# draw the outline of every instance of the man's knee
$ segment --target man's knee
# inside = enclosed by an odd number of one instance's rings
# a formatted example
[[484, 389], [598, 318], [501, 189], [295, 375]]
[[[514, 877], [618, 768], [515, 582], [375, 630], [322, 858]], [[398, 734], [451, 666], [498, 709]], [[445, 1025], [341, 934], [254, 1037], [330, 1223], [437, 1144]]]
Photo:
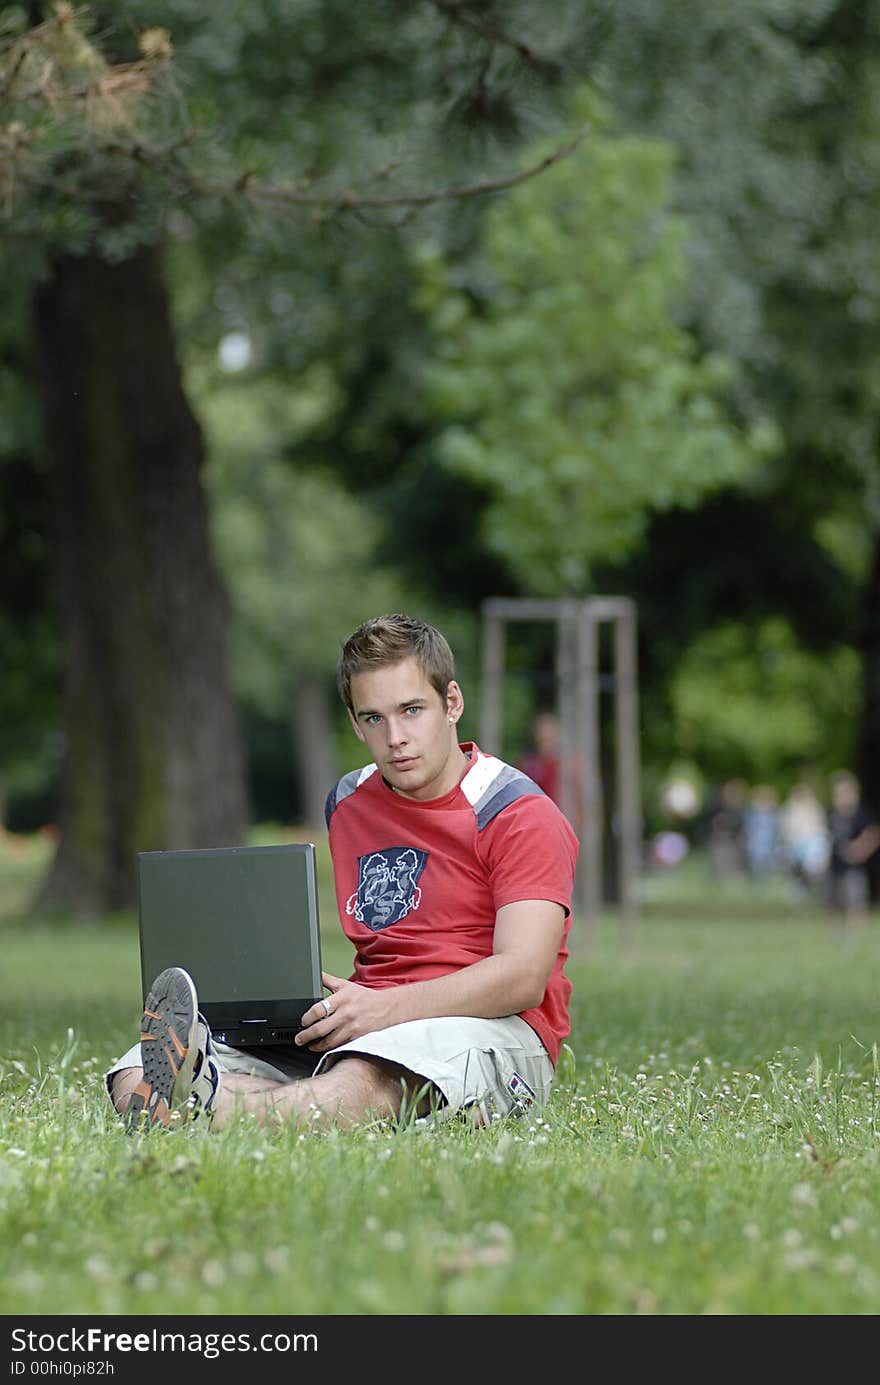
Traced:
[[332, 1064], [314, 1080], [319, 1083], [322, 1076], [335, 1075], [337, 1082], [353, 1092], [357, 1090], [365, 1111], [380, 1115], [399, 1115], [402, 1109], [418, 1099], [420, 1104], [425, 1094], [425, 1080], [396, 1063], [372, 1055], [344, 1054], [336, 1058]]

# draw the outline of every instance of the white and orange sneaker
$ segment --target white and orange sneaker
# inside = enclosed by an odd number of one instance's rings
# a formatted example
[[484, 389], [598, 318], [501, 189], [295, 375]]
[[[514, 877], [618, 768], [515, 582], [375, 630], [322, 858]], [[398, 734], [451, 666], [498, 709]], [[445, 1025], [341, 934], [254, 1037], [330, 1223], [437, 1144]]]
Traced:
[[[166, 968], [154, 981], [145, 1001], [140, 1037], [143, 1077], [133, 1093], [125, 1115], [126, 1123], [131, 1131], [169, 1125], [173, 1109], [186, 1107], [193, 1093], [193, 1079], [197, 1068], [204, 1085], [208, 1070], [209, 1028], [199, 1013], [196, 989], [191, 977], [182, 967]], [[216, 1091], [216, 1083], [209, 1094], [212, 1102]]]

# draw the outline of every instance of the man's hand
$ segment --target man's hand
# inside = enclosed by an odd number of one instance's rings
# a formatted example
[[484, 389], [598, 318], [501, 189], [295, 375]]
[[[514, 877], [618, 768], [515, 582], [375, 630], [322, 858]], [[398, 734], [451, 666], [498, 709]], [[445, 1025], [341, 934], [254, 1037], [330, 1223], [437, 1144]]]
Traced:
[[322, 984], [332, 994], [305, 1012], [302, 1019], [303, 1028], [294, 1043], [316, 1052], [321, 1052], [396, 1022], [389, 1015], [389, 1001], [396, 988], [385, 990], [369, 988], [322, 971]]
[[541, 1004], [558, 953], [564, 930], [565, 914], [563, 906], [550, 900], [522, 900], [503, 906], [497, 911], [492, 955], [432, 979], [379, 989], [369, 988], [322, 971], [322, 982], [331, 995], [305, 1011], [302, 1030], [294, 1042], [318, 1054], [371, 1032], [416, 1019], [456, 1016], [494, 1018], [519, 1013]]

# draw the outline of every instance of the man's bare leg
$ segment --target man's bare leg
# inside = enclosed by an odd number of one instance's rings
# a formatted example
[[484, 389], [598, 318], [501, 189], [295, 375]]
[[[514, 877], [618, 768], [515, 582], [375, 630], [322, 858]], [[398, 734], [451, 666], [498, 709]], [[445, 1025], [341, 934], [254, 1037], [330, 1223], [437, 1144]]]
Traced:
[[[217, 1130], [226, 1127], [242, 1115], [253, 1115], [259, 1125], [276, 1127], [285, 1121], [327, 1127], [335, 1124], [346, 1130], [366, 1118], [398, 1117], [405, 1096], [411, 1098], [424, 1084], [405, 1069], [377, 1058], [353, 1056], [340, 1059], [326, 1072], [314, 1077], [287, 1082], [245, 1074], [224, 1072], [211, 1123]], [[142, 1076], [141, 1068], [127, 1068], [115, 1074], [112, 1084], [112, 1098], [117, 1111], [122, 1114]]]
[[[142, 1079], [142, 1068], [124, 1068], [114, 1075], [111, 1085], [111, 1095], [116, 1110], [120, 1115], [126, 1110], [132, 1093]], [[286, 1085], [283, 1081], [249, 1074], [231, 1073], [224, 1073], [222, 1077], [223, 1084], [238, 1092], [251, 1093], [263, 1092]]]
[[271, 1085], [262, 1090], [248, 1090], [228, 1081], [229, 1075], [224, 1074], [213, 1120], [214, 1128], [225, 1128], [243, 1114], [253, 1116], [261, 1126], [275, 1127], [285, 1122], [326, 1127], [334, 1125], [346, 1130], [368, 1118], [397, 1118], [405, 1097], [413, 1096], [424, 1084], [401, 1066], [376, 1058], [353, 1055], [338, 1059], [327, 1071], [315, 1077]]

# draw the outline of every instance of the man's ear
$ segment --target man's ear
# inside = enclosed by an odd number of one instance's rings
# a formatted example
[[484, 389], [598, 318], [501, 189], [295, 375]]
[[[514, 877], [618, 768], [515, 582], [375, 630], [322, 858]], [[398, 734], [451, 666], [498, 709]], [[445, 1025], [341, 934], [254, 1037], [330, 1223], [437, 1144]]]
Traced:
[[457, 723], [460, 719], [464, 710], [464, 700], [460, 685], [453, 679], [447, 686], [446, 697], [447, 714], [450, 721]]
[[352, 725], [356, 735], [360, 741], [365, 742], [365, 737], [359, 724], [352, 711], [348, 708], [348, 714]]

